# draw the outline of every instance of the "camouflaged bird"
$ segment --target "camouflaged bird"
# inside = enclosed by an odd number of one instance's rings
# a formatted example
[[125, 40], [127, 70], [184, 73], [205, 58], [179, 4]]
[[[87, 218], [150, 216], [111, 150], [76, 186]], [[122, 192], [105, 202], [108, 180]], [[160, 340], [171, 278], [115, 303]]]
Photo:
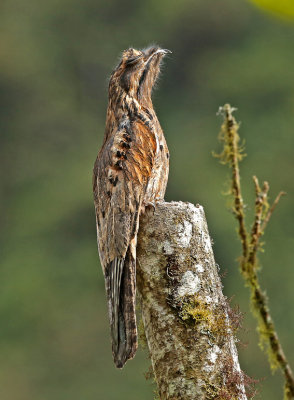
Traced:
[[111, 330], [113, 358], [116, 366], [121, 369], [127, 360], [134, 357], [137, 347], [137, 333], [135, 307], [136, 279], [136, 247], [140, 213], [144, 212], [145, 206], [152, 205], [164, 198], [168, 178], [169, 162], [169, 154], [164, 136], [152, 104], [151, 93], [158, 76], [162, 59], [169, 51], [155, 46], [141, 51], [130, 48], [123, 52], [121, 61], [111, 76], [109, 84], [109, 96], [104, 141], [94, 166], [93, 187], [97, 229], [98, 249], [104, 274]]

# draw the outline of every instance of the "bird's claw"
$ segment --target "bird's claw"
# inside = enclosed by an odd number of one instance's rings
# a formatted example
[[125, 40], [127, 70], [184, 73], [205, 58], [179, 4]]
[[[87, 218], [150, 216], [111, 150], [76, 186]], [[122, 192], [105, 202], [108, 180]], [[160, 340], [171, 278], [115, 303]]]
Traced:
[[153, 212], [155, 212], [155, 207], [156, 209], [155, 202], [148, 202], [144, 204], [145, 208], [153, 208]]

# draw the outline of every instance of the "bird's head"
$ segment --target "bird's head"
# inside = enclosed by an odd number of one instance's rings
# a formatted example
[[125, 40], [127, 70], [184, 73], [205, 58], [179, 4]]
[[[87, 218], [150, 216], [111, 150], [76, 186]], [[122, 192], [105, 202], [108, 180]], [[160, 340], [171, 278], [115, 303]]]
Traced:
[[109, 95], [123, 91], [130, 96], [135, 98], [139, 101], [148, 101], [151, 97], [151, 92], [160, 71], [160, 67], [161, 61], [166, 54], [171, 53], [169, 50], [159, 48], [158, 46], [153, 46], [143, 50], [137, 50], [130, 48], [123, 52], [121, 60], [119, 64], [113, 72], [110, 79], [109, 86]]

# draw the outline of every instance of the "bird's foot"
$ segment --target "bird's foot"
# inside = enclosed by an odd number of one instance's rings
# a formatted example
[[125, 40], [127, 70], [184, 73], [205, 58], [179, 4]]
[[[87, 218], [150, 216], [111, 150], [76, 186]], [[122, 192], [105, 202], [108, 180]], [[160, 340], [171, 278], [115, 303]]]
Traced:
[[142, 207], [144, 208], [144, 212], [146, 209], [151, 209], [152, 207], [153, 211], [154, 214], [155, 210], [155, 202], [151, 202], [147, 201], [149, 202], [143, 202]]
[[142, 210], [144, 213], [146, 209], [151, 209], [151, 208], [153, 209], [153, 213], [154, 213], [156, 208], [156, 204], [163, 202], [164, 200], [160, 198], [156, 198], [156, 199], [153, 200], [155, 201], [144, 201], [142, 205]]

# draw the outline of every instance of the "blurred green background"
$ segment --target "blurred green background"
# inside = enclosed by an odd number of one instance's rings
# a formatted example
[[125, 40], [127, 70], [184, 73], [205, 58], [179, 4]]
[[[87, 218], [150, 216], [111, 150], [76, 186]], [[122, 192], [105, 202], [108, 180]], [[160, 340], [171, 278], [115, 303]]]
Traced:
[[246, 140], [247, 157], [242, 165], [244, 192], [248, 206], [248, 215], [252, 214], [253, 187], [251, 180], [253, 174], [270, 181], [272, 199], [281, 188], [288, 193], [275, 213], [265, 236], [266, 252], [262, 256], [262, 283], [270, 298], [270, 304], [280, 337], [294, 368], [293, 258], [294, 232], [293, 128], [294, 123], [294, 24], [265, 14], [248, 1], [224, 0], [150, 0], [100, 1], [88, 0], [14, 1], [2, 0], [0, 8], [0, 84], [1, 96], [0, 119], [1, 193], [0, 238], [1, 260], [0, 299], [1, 328], [0, 355], [0, 400], [139, 400], [152, 400], [154, 386], [143, 377], [150, 363], [143, 350], [121, 371], [115, 369], [112, 362], [103, 278], [98, 259], [91, 183], [93, 164], [102, 142], [107, 101], [107, 80], [123, 49], [133, 46], [139, 48], [154, 42], [174, 51], [165, 63], [154, 101], [171, 152], [171, 169], [166, 199], [188, 201], [204, 205], [214, 245], [215, 257], [226, 276], [223, 280], [225, 293], [239, 304], [245, 316], [242, 340], [249, 345], [239, 350], [242, 367], [249, 375], [262, 380], [259, 398], [270, 400], [282, 399], [281, 378], [279, 372], [272, 376], [265, 357], [259, 349], [255, 323], [248, 310], [248, 294], [239, 275], [236, 259], [240, 253], [233, 217], [228, 210], [227, 200], [223, 195], [230, 172], [211, 156], [212, 150], [220, 150], [217, 137], [221, 121], [216, 115], [219, 106], [227, 102], [239, 108], [236, 117], [242, 121], [241, 134]]

